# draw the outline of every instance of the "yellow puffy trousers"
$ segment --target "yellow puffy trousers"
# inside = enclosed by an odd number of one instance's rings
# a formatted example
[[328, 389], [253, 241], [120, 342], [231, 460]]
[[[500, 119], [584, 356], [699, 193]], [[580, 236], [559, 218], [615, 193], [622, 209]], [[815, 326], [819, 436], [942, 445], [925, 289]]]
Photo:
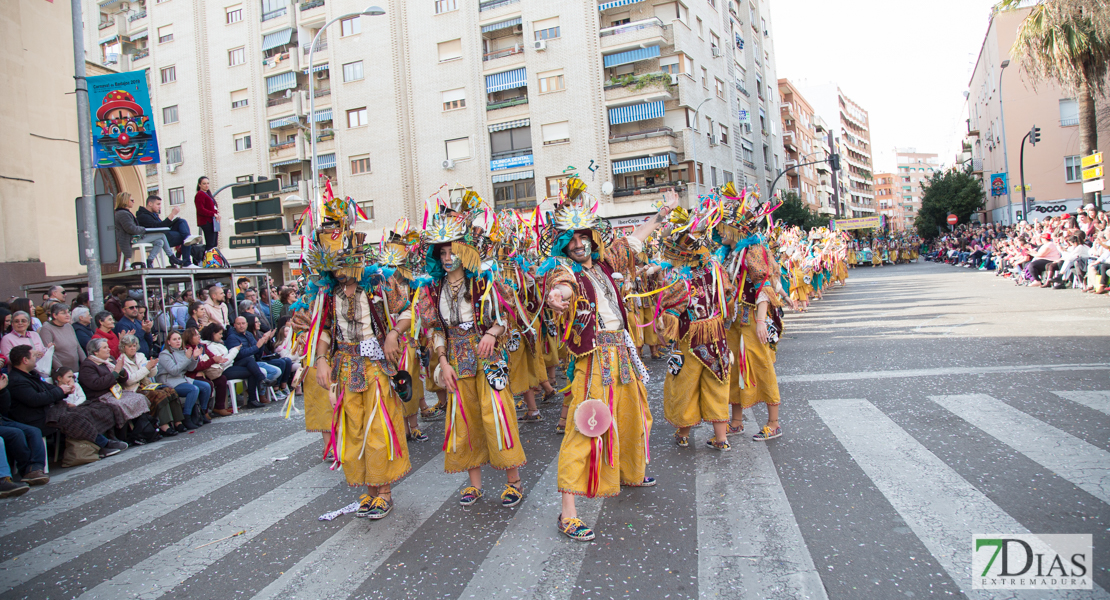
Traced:
[[[525, 465], [526, 459], [519, 435], [514, 404], [508, 388], [495, 395], [483, 373], [473, 377], [462, 378], [457, 381], [459, 394], [448, 393], [447, 411], [445, 425], [445, 473], [455, 473], [488, 464], [501, 471]], [[500, 449], [498, 442], [498, 431], [502, 432]], [[495, 406], [502, 417], [498, 419], [494, 411]], [[511, 440], [504, 440], [506, 430]]]

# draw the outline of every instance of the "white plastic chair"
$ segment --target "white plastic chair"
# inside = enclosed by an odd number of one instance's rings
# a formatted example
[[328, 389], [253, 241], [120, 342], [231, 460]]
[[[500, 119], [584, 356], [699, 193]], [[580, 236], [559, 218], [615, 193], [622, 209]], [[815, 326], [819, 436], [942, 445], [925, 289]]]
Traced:
[[[241, 379], [230, 379], [227, 381], [228, 385], [229, 398], [233, 414], [239, 413], [237, 397], [237, 386], [242, 383], [245, 387], [245, 381]], [[246, 391], [244, 386], [244, 393]]]

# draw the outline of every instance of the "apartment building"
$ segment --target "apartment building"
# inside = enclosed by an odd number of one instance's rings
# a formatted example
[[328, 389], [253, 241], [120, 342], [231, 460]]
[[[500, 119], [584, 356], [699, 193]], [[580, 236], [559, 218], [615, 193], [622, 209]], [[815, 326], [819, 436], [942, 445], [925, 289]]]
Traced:
[[918, 152], [915, 148], [896, 148], [895, 152], [897, 165], [896, 202], [911, 222], [921, 208], [924, 191], [922, 185], [930, 179], [934, 174], [943, 170], [944, 165], [936, 154]]
[[817, 113], [830, 120], [835, 148], [840, 157], [841, 168], [837, 175], [839, 203], [837, 214], [845, 218], [870, 216], [876, 213], [876, 207], [873, 186], [872, 159], [869, 117], [867, 111], [853, 101], [834, 83], [813, 86], [801, 85], [801, 91]]
[[892, 231], [912, 229], [913, 217], [907, 219], [904, 206], [898, 200], [900, 196], [900, 187], [897, 183], [898, 177], [892, 173], [879, 173], [874, 176], [874, 189], [876, 205], [880, 215], [885, 216], [888, 227]]
[[[381, 228], [421, 215], [427, 198], [441, 190], [457, 198], [470, 188], [504, 208], [529, 208], [557, 194], [560, 182], [577, 173], [602, 200], [601, 214], [635, 219], [652, 213], [652, 203], [673, 188], [686, 198], [698, 181], [701, 193], [730, 181], [767, 189], [784, 155], [775, 118], [779, 109], [767, 2], [733, 0], [661, 1], [629, 0], [552, 3], [539, 0], [383, 0], [384, 16], [342, 18], [321, 34], [310, 66], [310, 43], [326, 22], [366, 8], [353, 0], [314, 0], [291, 4], [284, 0], [140, 0], [88, 0], [88, 57], [125, 70], [146, 70], [163, 140], [163, 164], [148, 170], [147, 186], [191, 214], [196, 178], [206, 174], [216, 188], [253, 177], [279, 178], [288, 229], [309, 204], [313, 145], [321, 173], [331, 178], [338, 193], [353, 197]], [[300, 250], [296, 239], [292, 248], [264, 251], [263, 261], [278, 265]], [[216, 196], [230, 233], [230, 193]], [[232, 261], [253, 261], [254, 252], [225, 251]]]
[[[982, 178], [986, 200], [987, 219], [992, 222], [1012, 223], [1024, 219], [1020, 187], [1021, 151], [1025, 136], [1034, 125], [1040, 127], [1042, 139], [1036, 146], [1025, 144], [1024, 169], [1026, 193], [1035, 200], [1029, 218], [1034, 221], [1063, 212], [1073, 212], [1083, 204], [1080, 161], [1078, 103], [1050, 81], [1039, 82], [1034, 91], [1030, 76], [1010, 54], [1019, 26], [1032, 8], [1025, 6], [1014, 9], [993, 11], [968, 88], [968, 130], [964, 143], [965, 156], [969, 156], [973, 172]], [[994, 196], [991, 189], [991, 174], [1007, 173], [1008, 158], [1008, 193]], [[1098, 131], [1099, 139], [1110, 139], [1110, 124], [1102, 119]]]
[[782, 125], [782, 135], [785, 154], [785, 168], [802, 165], [786, 173], [786, 189], [791, 190], [805, 202], [812, 212], [820, 212], [822, 208], [830, 208], [827, 204], [822, 206], [822, 199], [819, 193], [820, 181], [816, 165], [804, 165], [827, 155], [824, 136], [818, 139], [814, 122], [814, 110], [789, 79], [778, 79], [778, 89], [781, 101], [780, 110]]

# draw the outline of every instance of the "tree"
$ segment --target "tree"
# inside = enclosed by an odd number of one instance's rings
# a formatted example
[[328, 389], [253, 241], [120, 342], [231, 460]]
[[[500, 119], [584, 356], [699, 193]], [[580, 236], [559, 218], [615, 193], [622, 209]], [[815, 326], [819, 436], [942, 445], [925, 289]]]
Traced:
[[829, 218], [813, 213], [794, 191], [788, 191], [782, 194], [783, 203], [772, 215], [774, 220], [790, 225], [796, 225], [806, 230], [828, 225]]
[[915, 228], [922, 238], [930, 239], [937, 236], [939, 227], [943, 228], [947, 226], [947, 216], [951, 213], [959, 217], [959, 223], [967, 223], [971, 214], [982, 209], [985, 205], [985, 194], [982, 188], [982, 182], [967, 171], [961, 171], [954, 168], [946, 171], [939, 171], [921, 185], [924, 192], [921, 207], [915, 219]]
[[[1053, 80], [1067, 93], [1077, 96], [1079, 112], [1080, 150], [1082, 155], [1089, 155], [1098, 149], [1097, 139], [1096, 96], [1105, 97], [1107, 76], [1110, 71], [1110, 4], [1102, 0], [1039, 0], [1020, 26], [1010, 54], [1020, 60], [1025, 71], [1030, 74], [1034, 90], [1038, 81]], [[1003, 0], [1000, 9], [1018, 8], [1022, 0]], [[1095, 203], [1095, 192], [1086, 194], [1085, 203]]]

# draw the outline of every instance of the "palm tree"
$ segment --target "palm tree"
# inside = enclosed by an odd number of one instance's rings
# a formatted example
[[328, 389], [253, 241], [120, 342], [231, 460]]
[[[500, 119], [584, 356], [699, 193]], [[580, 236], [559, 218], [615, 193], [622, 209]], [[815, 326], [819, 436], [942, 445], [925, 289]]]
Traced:
[[[1097, 150], [1096, 96], [1105, 97], [1107, 76], [1110, 71], [1110, 4], [1102, 0], [1038, 0], [1021, 25], [1010, 54], [1020, 60], [1025, 71], [1031, 75], [1034, 88], [1039, 81], [1054, 80], [1064, 91], [1077, 97], [1079, 111], [1080, 149], [1083, 157]], [[1020, 8], [1028, 0], [1002, 0], [998, 9]], [[1094, 203], [1095, 193], [1086, 194], [1085, 203]]]

